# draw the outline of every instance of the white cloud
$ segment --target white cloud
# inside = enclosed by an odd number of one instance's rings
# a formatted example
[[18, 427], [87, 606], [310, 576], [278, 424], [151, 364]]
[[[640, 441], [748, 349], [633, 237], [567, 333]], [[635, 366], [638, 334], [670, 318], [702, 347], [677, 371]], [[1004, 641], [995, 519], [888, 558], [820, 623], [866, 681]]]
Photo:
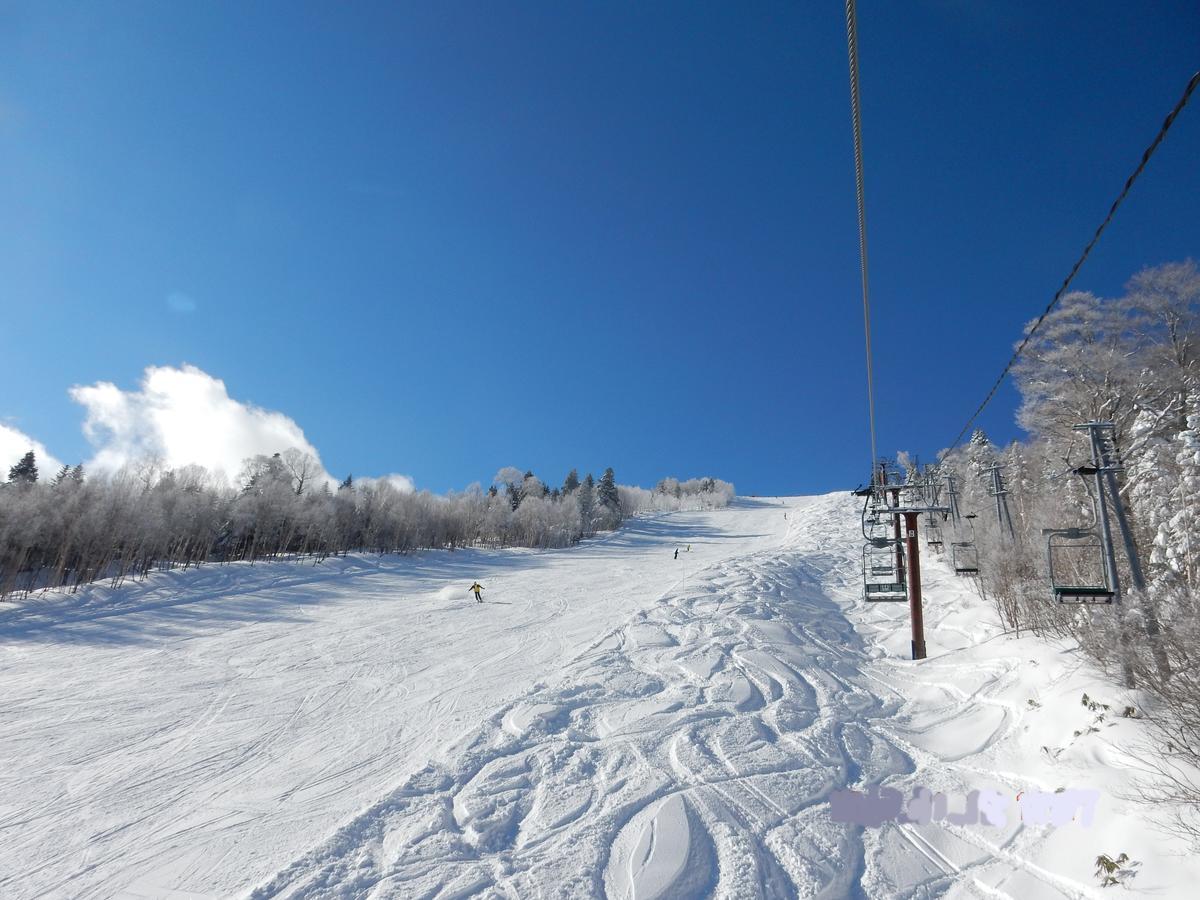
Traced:
[[378, 477], [365, 477], [361, 479], [356, 479], [356, 483], [361, 483], [365, 485], [369, 485], [381, 483], [386, 483], [395, 489], [402, 493], [413, 493], [415, 490], [415, 484], [412, 478], [401, 474], [393, 473]]
[[[84, 468], [113, 471], [126, 464], [156, 456], [169, 469], [195, 463], [235, 481], [245, 457], [280, 452], [293, 447], [310, 454], [320, 463], [319, 453], [306, 439], [302, 429], [288, 416], [234, 400], [229, 396], [224, 382], [195, 367], [188, 365], [180, 367], [147, 367], [139, 391], [124, 391], [108, 382], [70, 388], [70, 397], [85, 408], [84, 433], [95, 449], [95, 456]], [[337, 483], [322, 467], [313, 482]]]
[[51, 456], [43, 444], [13, 427], [0, 423], [0, 482], [7, 479], [9, 469], [23, 458], [28, 451], [33, 450], [39, 472], [39, 480], [48, 480], [54, 477], [63, 465], [59, 460]]

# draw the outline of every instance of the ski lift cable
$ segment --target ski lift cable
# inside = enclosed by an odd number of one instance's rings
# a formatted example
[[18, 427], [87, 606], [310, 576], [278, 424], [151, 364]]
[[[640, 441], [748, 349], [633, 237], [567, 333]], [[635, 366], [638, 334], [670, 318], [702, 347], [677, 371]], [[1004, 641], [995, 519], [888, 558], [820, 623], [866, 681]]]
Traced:
[[846, 0], [846, 25], [849, 62], [857, 208], [859, 236], [868, 401], [871, 453], [872, 484], [874, 483], [877, 454], [870, 310], [868, 270], [868, 260], [862, 146], [857, 32], [855, 0]]
[[[989, 404], [1035, 334], [1062, 297], [1101, 236], [1113, 218], [1115, 213], [1146, 166], [1149, 160], [1165, 137], [1167, 132], [1200, 83], [1200, 71], [1198, 71], [1190, 79], [1180, 99], [1165, 119], [1153, 141], [1143, 153], [1140, 163], [1126, 181], [1122, 190], [1060, 287], [1023, 339], [982, 402], [969, 419], [951, 445], [951, 450], [958, 446], [985, 407]], [[853, 1], [848, 0], [848, 9]]]

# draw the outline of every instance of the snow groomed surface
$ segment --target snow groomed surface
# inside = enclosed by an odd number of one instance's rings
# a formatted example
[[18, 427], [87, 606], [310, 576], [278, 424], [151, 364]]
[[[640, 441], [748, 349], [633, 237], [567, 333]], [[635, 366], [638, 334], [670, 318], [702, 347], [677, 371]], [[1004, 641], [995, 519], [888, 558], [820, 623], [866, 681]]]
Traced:
[[[741, 501], [733, 509], [651, 517], [569, 550], [429, 553], [410, 558], [220, 567], [156, 576], [144, 585], [31, 602], [0, 614], [0, 664], [7, 690], [1, 719], [0, 894], [6, 897], [708, 897], [1100, 897], [1092, 863], [1099, 852], [1127, 852], [1140, 865], [1124, 889], [1183, 898], [1200, 873], [1115, 797], [1125, 767], [1120, 738], [1136, 725], [1110, 722], [1080, 738], [1079, 689], [1106, 692], [1063, 648], [1001, 636], [978, 598], [936, 560], [927, 565], [929, 661], [909, 662], [906, 606], [862, 604], [856, 505], [844, 494], [819, 498]], [[955, 797], [986, 788], [1015, 797], [1006, 826], [889, 823], [872, 828], [831, 821], [830, 792], [886, 781], [907, 795], [917, 785]], [[1098, 788], [1103, 794], [1092, 828], [1023, 825], [1015, 795], [1060, 788]], [[466, 591], [474, 578], [487, 587], [481, 606]]]

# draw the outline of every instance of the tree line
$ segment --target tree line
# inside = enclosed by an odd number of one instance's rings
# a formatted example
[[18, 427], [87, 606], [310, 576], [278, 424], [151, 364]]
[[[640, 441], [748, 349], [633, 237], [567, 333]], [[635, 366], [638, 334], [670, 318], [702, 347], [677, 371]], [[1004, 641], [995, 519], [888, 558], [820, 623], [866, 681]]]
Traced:
[[246, 459], [235, 489], [222, 477], [194, 464], [171, 470], [151, 460], [110, 473], [85, 474], [82, 466], [65, 466], [49, 480], [40, 478], [32, 450], [10, 468], [8, 481], [0, 486], [0, 597], [49, 588], [74, 588], [99, 579], [110, 579], [115, 586], [128, 577], [145, 577], [151, 570], [283, 557], [324, 557], [351, 552], [404, 553], [416, 550], [473, 547], [566, 547], [594, 533], [618, 528], [624, 519], [644, 511], [723, 507], [735, 496], [733, 485], [718, 479], [663, 480], [653, 491], [617, 484], [611, 467], [598, 479], [571, 470], [561, 487], [549, 488], [531, 472], [502, 468], [489, 490], [478, 485], [445, 495], [403, 490], [385, 480], [346, 478], [337, 488], [313, 482], [321, 469], [311, 455], [292, 449]]
[[[1178, 829], [1200, 845], [1200, 783], [1193, 767], [1200, 764], [1200, 444], [1200, 274], [1191, 260], [1145, 269], [1130, 280], [1120, 297], [1102, 298], [1083, 291], [1066, 295], [1035, 335], [1013, 372], [1021, 400], [1017, 419], [1029, 438], [999, 448], [978, 430], [967, 444], [943, 455], [937, 468], [956, 477], [962, 511], [978, 514], [954, 539], [976, 541], [980, 560], [980, 588], [1009, 628], [1076, 639], [1083, 651], [1121, 683], [1134, 682], [1150, 697], [1156, 778], [1151, 797], [1175, 806]], [[1047, 528], [1094, 528], [1097, 501], [1090, 477], [1076, 472], [1092, 462], [1089, 439], [1071, 426], [1094, 421], [1112, 421], [1121, 464], [1119, 502], [1131, 526], [1148, 589], [1134, 592], [1129, 562], [1117, 537], [1119, 572], [1124, 596], [1121, 606], [1092, 608], [1053, 603], [1049, 583]], [[997, 463], [1003, 466], [1014, 535], [999, 522], [985, 469]], [[1101, 565], [1095, 554], [1085, 550], [1067, 561], [1067, 577], [1094, 578]]]

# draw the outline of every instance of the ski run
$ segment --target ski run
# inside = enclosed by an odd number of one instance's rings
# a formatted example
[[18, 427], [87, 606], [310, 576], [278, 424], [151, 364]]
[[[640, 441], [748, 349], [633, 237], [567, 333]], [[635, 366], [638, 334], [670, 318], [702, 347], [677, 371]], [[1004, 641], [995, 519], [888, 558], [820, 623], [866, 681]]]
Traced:
[[[1196, 897], [1200, 863], [1155, 827], [1155, 810], [1132, 801], [1141, 723], [1082, 705], [1082, 693], [1119, 710], [1138, 701], [1091, 671], [1070, 645], [1002, 634], [993, 610], [941, 559], [923, 552], [928, 660], [911, 662], [907, 605], [863, 603], [858, 501], [842, 493], [813, 498], [741, 499], [728, 509], [639, 517], [608, 535], [559, 551], [479, 550], [219, 566], [157, 574], [142, 583], [33, 597], [0, 610], [0, 756], [0, 896], [7, 898], [657, 898], [920, 897], [1079, 898], [1131, 893], [1153, 898]], [[971, 791], [993, 791], [1010, 801], [1003, 822], [835, 822], [832, 793], [883, 784], [909, 798], [916, 787], [944, 793], [955, 813]], [[1023, 823], [1017, 795], [1052, 795], [1061, 788], [1098, 794], [1092, 816], [1057, 825]], [[1095, 858], [1127, 854], [1118, 887], [1100, 888]], [[486, 588], [480, 605], [467, 590], [476, 579]]]

